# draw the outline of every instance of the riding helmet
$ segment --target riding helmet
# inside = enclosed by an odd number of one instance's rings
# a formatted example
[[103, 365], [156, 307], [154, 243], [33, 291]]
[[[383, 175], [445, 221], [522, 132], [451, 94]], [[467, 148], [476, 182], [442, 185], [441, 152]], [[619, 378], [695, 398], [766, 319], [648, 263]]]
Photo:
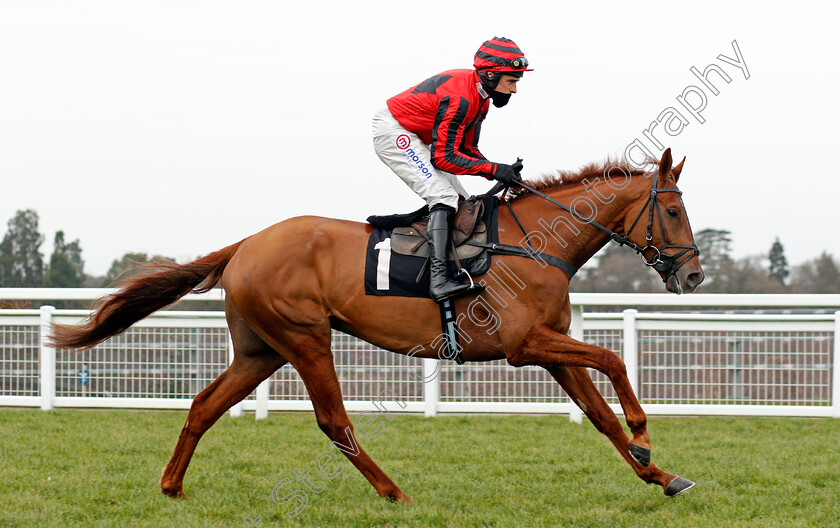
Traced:
[[520, 49], [512, 40], [502, 37], [496, 37], [484, 42], [476, 53], [474, 59], [474, 66], [485, 87], [490, 90], [495, 89], [501, 75], [494, 75], [492, 79], [488, 76], [486, 72], [501, 72], [518, 77], [522, 76], [524, 71], [534, 71], [528, 68], [529, 63]]

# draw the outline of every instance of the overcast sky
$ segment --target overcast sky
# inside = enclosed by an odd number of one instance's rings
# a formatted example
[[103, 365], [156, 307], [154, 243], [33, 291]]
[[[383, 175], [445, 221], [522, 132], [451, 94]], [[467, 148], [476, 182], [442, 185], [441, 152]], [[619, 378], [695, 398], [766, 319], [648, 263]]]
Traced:
[[[817, 256], [824, 250], [840, 258], [837, 151], [840, 112], [837, 15], [825, 2], [798, 2], [788, 12], [757, 1], [751, 9], [734, 2], [435, 2], [281, 2], [155, 1], [47, 2], [0, 1], [0, 230], [20, 208], [38, 211], [48, 260], [55, 231], [64, 229], [67, 240], [80, 239], [88, 274], [101, 275], [125, 252], [163, 254], [184, 261], [209, 253], [284, 219], [307, 213], [362, 221], [369, 214], [409, 211], [423, 204], [375, 155], [370, 134], [371, 116], [386, 98], [443, 70], [470, 67], [478, 45], [496, 35], [515, 39], [535, 69], [519, 82], [519, 92], [504, 109], [492, 108], [482, 130], [481, 150], [491, 160], [508, 163], [523, 156], [526, 178], [619, 155], [637, 138], [652, 148], [642, 132], [669, 106], [684, 114], [689, 123], [673, 138], [658, 129], [653, 134], [679, 158], [688, 157], [680, 184], [695, 232], [708, 227], [731, 230], [735, 257], [766, 253], [778, 235], [792, 265]], [[689, 69], [703, 70], [715, 63], [732, 79], [728, 84], [712, 73], [718, 96], [707, 91], [702, 124], [676, 100], [690, 86], [704, 87]], [[736, 40], [749, 74], [717, 56], [737, 58], [732, 42]], [[461, 177], [476, 194], [490, 186], [481, 178]]]

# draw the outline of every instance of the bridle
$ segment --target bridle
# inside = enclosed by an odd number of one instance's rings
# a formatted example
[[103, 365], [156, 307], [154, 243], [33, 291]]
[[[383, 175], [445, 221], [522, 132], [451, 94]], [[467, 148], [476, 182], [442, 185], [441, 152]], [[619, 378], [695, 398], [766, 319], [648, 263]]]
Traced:
[[[676, 193], [681, 197], [683, 192], [678, 189], [656, 188], [657, 179], [652, 177], [652, 182], [650, 196], [645, 206], [639, 213], [631, 226], [624, 235], [610, 236], [621, 245], [626, 245], [640, 255], [645, 265], [665, 274], [664, 282], [668, 281], [684, 264], [701, 253], [692, 236], [692, 242], [691, 246], [670, 244], [667, 238], [662, 220], [660, 204], [657, 200], [658, 194], [667, 192]], [[646, 246], [642, 247], [630, 241], [628, 237], [644, 214], [648, 210], [648, 222], [646, 236]], [[652, 244], [652, 238], [654, 210], [659, 221], [660, 233], [665, 245], [660, 249]], [[678, 249], [682, 250], [673, 254], [665, 254], [664, 250]], [[654, 255], [648, 260], [645, 256], [646, 251], [653, 251]], [[681, 261], [679, 259], [690, 252], [688, 256]]]
[[[534, 194], [590, 224], [609, 235], [610, 239], [622, 246], [627, 246], [640, 255], [644, 264], [665, 275], [662, 282], [666, 282], [687, 262], [701, 253], [692, 236], [692, 242], [691, 246], [669, 244], [662, 221], [661, 209], [657, 198], [660, 193], [676, 193], [682, 197], [682, 192], [678, 189], [657, 188], [657, 178], [653, 175], [649, 199], [625, 234], [620, 234], [595, 221], [582, 215], [578, 212], [520, 181], [512, 184]], [[629, 235], [637, 227], [646, 210], [648, 214], [648, 222], [646, 236], [646, 245], [643, 247], [629, 240]], [[656, 247], [652, 242], [654, 210], [658, 219], [662, 240], [666, 243], [660, 248]], [[523, 229], [508, 200], [508, 206], [521, 229]], [[666, 254], [665, 250], [677, 249], [681, 250], [673, 254]], [[649, 259], [645, 257], [645, 253], [653, 251], [653, 256]], [[530, 247], [531, 243], [526, 232], [526, 238]], [[680, 260], [685, 255], [689, 256]]]

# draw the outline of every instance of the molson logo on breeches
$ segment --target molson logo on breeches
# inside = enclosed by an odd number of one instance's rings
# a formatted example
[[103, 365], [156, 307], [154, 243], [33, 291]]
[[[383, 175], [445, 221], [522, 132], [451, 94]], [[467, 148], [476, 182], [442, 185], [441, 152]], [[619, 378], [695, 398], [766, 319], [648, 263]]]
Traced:
[[429, 179], [435, 174], [432, 168], [426, 166], [424, 162], [416, 152], [410, 147], [411, 143], [409, 136], [402, 134], [395, 138], [395, 143], [398, 148], [402, 150], [403, 157], [411, 164], [415, 166], [417, 170], [424, 178]]

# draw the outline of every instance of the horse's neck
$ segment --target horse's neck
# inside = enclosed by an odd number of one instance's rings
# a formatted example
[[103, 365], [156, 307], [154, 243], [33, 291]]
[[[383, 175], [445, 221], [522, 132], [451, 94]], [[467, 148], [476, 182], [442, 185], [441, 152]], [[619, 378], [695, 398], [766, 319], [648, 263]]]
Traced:
[[[645, 177], [635, 176], [626, 188], [617, 190], [601, 182], [588, 188], [581, 184], [571, 184], [566, 187], [561, 186], [557, 191], [548, 194], [551, 198], [570, 207], [574, 204], [577, 212], [588, 217], [591, 209], [595, 207], [594, 221], [614, 232], [623, 232], [623, 222], [627, 209], [637, 202], [646, 191], [650, 184]], [[548, 230], [548, 226], [553, 226], [554, 235], [549, 237], [549, 252], [572, 263], [577, 267], [582, 266], [610, 241], [610, 234], [579, 218], [569, 218], [569, 213], [565, 213], [556, 206], [545, 200], [536, 200], [539, 217], [543, 219], [554, 218], [553, 223], [539, 222], [543, 230]], [[556, 221], [559, 214], [566, 218], [565, 222]]]

